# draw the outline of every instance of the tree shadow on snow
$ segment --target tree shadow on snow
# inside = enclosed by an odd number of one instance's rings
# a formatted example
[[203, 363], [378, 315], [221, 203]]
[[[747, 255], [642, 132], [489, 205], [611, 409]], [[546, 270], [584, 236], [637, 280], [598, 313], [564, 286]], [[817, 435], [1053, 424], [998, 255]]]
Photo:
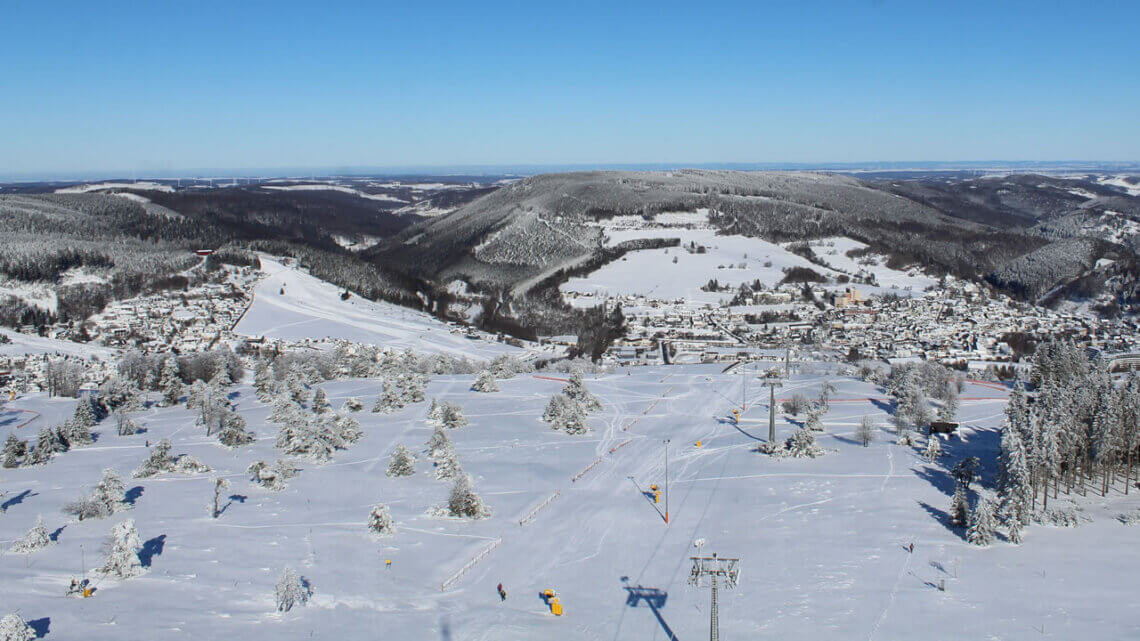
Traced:
[[124, 495], [124, 501], [132, 506], [134, 506], [139, 497], [144, 493], [144, 486], [135, 486], [126, 491]]
[[24, 490], [24, 491], [3, 502], [0, 506], [0, 512], [4, 512], [11, 507], [22, 503], [26, 499], [38, 495], [38, 493], [34, 493], [30, 490]]
[[956, 488], [956, 480], [948, 473], [944, 470], [940, 469], [933, 469], [929, 467], [915, 468], [915, 475], [928, 482], [942, 493], [948, 497], [953, 495]]
[[894, 416], [895, 411], [895, 406], [893, 402], [889, 402], [873, 398], [869, 398], [869, 402], [875, 407], [886, 414]]
[[642, 601], [650, 608], [666, 635], [668, 641], [678, 641], [678, 638], [660, 614], [660, 609], [664, 607], [668, 597], [668, 593], [657, 588], [627, 585], [623, 587], [627, 592], [626, 605], [632, 608], [637, 608]]
[[154, 556], [161, 556], [165, 545], [166, 535], [163, 534], [146, 541], [138, 553], [140, 561], [144, 567], [150, 567]]
[[965, 541], [965, 536], [964, 529], [954, 526], [951, 522], [950, 514], [923, 501], [918, 501], [921, 507], [929, 514], [950, 531]]
[[36, 639], [45, 637], [49, 633], [50, 623], [50, 617], [43, 617], [43, 618], [27, 621], [27, 625], [32, 628], [36, 635]]
[[61, 526], [49, 534], [49, 537], [52, 542], [58, 542], [59, 537], [64, 529], [68, 526], [66, 524]]

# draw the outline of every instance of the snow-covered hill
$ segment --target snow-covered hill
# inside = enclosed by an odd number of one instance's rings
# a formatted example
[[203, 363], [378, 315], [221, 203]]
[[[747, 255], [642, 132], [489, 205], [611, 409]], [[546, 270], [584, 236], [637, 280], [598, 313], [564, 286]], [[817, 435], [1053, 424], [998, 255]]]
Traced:
[[253, 304], [236, 326], [234, 332], [241, 335], [292, 340], [336, 338], [400, 349], [414, 348], [418, 351], [433, 351], [468, 356], [478, 360], [487, 360], [503, 354], [521, 354], [522, 350], [504, 344], [470, 337], [459, 328], [448, 325], [424, 313], [383, 302], [375, 302], [353, 296], [346, 300], [340, 298], [343, 290], [267, 255], [261, 255], [261, 269], [267, 275], [255, 290]]

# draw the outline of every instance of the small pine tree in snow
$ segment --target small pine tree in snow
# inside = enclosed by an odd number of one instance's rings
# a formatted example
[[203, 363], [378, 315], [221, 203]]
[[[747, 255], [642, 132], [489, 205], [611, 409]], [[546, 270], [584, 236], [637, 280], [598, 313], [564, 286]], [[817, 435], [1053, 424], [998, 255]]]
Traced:
[[386, 414], [396, 412], [405, 407], [405, 403], [403, 397], [394, 382], [388, 381], [384, 383], [383, 388], [372, 409], [373, 412]]
[[989, 499], [983, 499], [978, 507], [971, 516], [969, 528], [967, 532], [967, 540], [975, 545], [986, 546], [994, 541], [996, 527], [996, 520], [993, 502]]
[[233, 385], [234, 382], [226, 366], [223, 365], [218, 368], [213, 377], [209, 380], [209, 385], [215, 389], [219, 390], [223, 390]]
[[471, 388], [473, 391], [487, 393], [498, 392], [499, 388], [495, 377], [490, 370], [482, 370], [478, 375]]
[[57, 450], [59, 442], [57, 436], [50, 428], [44, 427], [40, 432], [35, 446], [27, 457], [25, 464], [30, 465], [46, 464], [50, 460]]
[[560, 393], [552, 396], [545, 408], [542, 418], [543, 421], [551, 425], [552, 429], [560, 429], [560, 421], [562, 416], [567, 410], [569, 406], [573, 401], [564, 394]]
[[297, 605], [304, 605], [309, 599], [311, 595], [311, 590], [306, 581], [290, 568], [286, 568], [279, 579], [275, 587], [275, 599], [277, 611], [282, 612], [287, 612]]
[[30, 626], [16, 613], [11, 613], [0, 619], [0, 641], [33, 641], [37, 638], [37, 634], [34, 629]]
[[183, 391], [183, 384], [178, 374], [178, 368], [177, 361], [170, 355], [163, 363], [159, 383], [163, 396], [163, 405], [170, 407], [178, 405], [181, 399]]
[[413, 374], [405, 378], [402, 389], [402, 398], [405, 404], [422, 402], [425, 398], [425, 392], [427, 384], [427, 379], [419, 374]]
[[272, 373], [268, 364], [263, 358], [259, 358], [255, 363], [253, 387], [258, 398], [263, 402], [268, 402], [273, 398], [276, 386]]
[[940, 439], [937, 435], [932, 433], [929, 436], [927, 440], [927, 445], [924, 452], [924, 457], [931, 463], [935, 462], [942, 453]]
[[490, 515], [490, 511], [473, 489], [473, 483], [470, 475], [460, 475], [455, 481], [450, 494], [447, 506], [448, 512], [453, 516], [477, 519], [486, 517]]
[[301, 409], [288, 395], [283, 394], [276, 397], [273, 401], [270, 412], [267, 418], [271, 422], [279, 423], [284, 422], [295, 421]]
[[386, 475], [390, 477], [396, 477], [409, 476], [414, 474], [414, 469], [415, 459], [411, 452], [402, 444], [398, 444], [391, 456]]
[[813, 408], [808, 413], [804, 424], [804, 428], [813, 431], [824, 431], [824, 427], [821, 418], [822, 408]]
[[103, 475], [100, 481], [95, 487], [91, 498], [103, 506], [106, 516], [122, 509], [125, 503], [125, 485], [121, 477], [115, 470], [109, 468], [103, 470]]
[[97, 417], [91, 401], [88, 397], [82, 397], [78, 402], [71, 420], [79, 424], [89, 428], [93, 426], [97, 423]]
[[443, 415], [440, 421], [444, 427], [451, 429], [462, 427], [468, 425], [468, 421], [463, 414], [460, 406], [448, 403], [445, 403], [443, 407]]
[[430, 458], [437, 461], [455, 450], [450, 438], [441, 426], [436, 426], [433, 431], [426, 445], [426, 449]]
[[814, 458], [820, 456], [824, 453], [823, 449], [816, 444], [814, 435], [811, 430], [805, 427], [798, 430], [786, 441], [785, 448], [790, 456], [797, 458]]
[[954, 421], [960, 405], [960, 400], [956, 384], [952, 380], [947, 387], [946, 397], [942, 405], [937, 411], [938, 420], [946, 422]]
[[571, 435], [578, 435], [587, 433], [590, 429], [586, 421], [586, 415], [580, 402], [568, 399], [567, 403], [563, 408], [558, 418], [551, 426], [555, 429], [559, 429]]
[[220, 505], [220, 498], [223, 491], [229, 485], [227, 480], [219, 477], [215, 479], [213, 502], [211, 508], [211, 512], [212, 518], [216, 519], [220, 516], [222, 509]]
[[2, 466], [9, 469], [18, 467], [22, 458], [27, 455], [28, 446], [26, 442], [19, 439], [13, 434], [9, 434], [5, 442], [2, 454]]
[[368, 528], [373, 533], [383, 536], [390, 536], [394, 535], [396, 530], [387, 506], [381, 504], [373, 507], [369, 515]]
[[114, 526], [110, 535], [108, 556], [104, 565], [99, 569], [101, 573], [123, 579], [130, 578], [142, 573], [142, 565], [138, 555], [141, 546], [139, 536], [133, 520], [129, 519]]
[[568, 382], [562, 391], [567, 397], [578, 402], [584, 411], [589, 412], [598, 411], [602, 409], [601, 403], [586, 389], [581, 371], [576, 370], [571, 374]]
[[209, 394], [209, 386], [201, 380], [195, 380], [189, 387], [187, 393], [186, 408], [192, 411], [201, 409]]
[[222, 426], [217, 436], [220, 443], [231, 448], [237, 448], [251, 443], [255, 440], [253, 434], [246, 430], [246, 420], [236, 412], [227, 409], [220, 420]]
[[304, 404], [308, 398], [308, 392], [299, 372], [295, 368], [289, 372], [284, 381], [285, 389], [293, 401], [298, 404]]
[[434, 461], [435, 469], [435, 476], [437, 480], [448, 480], [456, 478], [464, 473], [455, 451], [452, 450], [447, 452], [442, 456]]
[[1020, 545], [1022, 542], [1022, 536], [1021, 532], [1023, 527], [1021, 523], [1016, 519], [1011, 519], [1009, 522], [1009, 540], [1011, 544]]
[[439, 404], [435, 398], [433, 398], [430, 405], [427, 417], [428, 420], [434, 422], [440, 422], [443, 417], [443, 406]]
[[898, 435], [895, 443], [900, 446], [907, 447], [914, 445], [914, 438], [913, 433], [908, 426], [903, 425], [898, 428]]
[[169, 439], [163, 439], [153, 447], [148, 457], [139, 468], [135, 469], [134, 476], [138, 478], [143, 478], [153, 476], [160, 473], [174, 471], [176, 467], [177, 459], [171, 455], [171, 444]]
[[360, 399], [356, 397], [353, 397], [346, 400], [342, 408], [342, 411], [353, 412], [357, 412], [363, 410], [363, 404]]
[[322, 387], [317, 387], [312, 400], [311, 405], [312, 411], [315, 413], [322, 413], [327, 410], [329, 405], [326, 394]]
[[278, 491], [286, 487], [286, 482], [297, 475], [300, 469], [291, 462], [284, 459], [278, 459], [273, 467], [263, 461], [258, 461], [250, 465], [246, 472], [252, 475], [250, 481], [272, 491]]
[[969, 504], [965, 489], [961, 484], [958, 484], [951, 501], [949, 512], [950, 521], [953, 526], [962, 527], [966, 525], [969, 521], [970, 515]]
[[46, 547], [52, 543], [50, 536], [48, 533], [42, 517], [38, 517], [35, 526], [30, 530], [9, 549], [14, 553], [28, 554]]

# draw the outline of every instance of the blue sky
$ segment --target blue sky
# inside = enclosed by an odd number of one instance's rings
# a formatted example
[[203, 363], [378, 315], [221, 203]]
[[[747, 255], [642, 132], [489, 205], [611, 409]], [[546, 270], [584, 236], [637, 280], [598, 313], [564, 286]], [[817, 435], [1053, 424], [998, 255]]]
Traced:
[[0, 174], [166, 172], [186, 168], [367, 167], [613, 163], [842, 162], [909, 160], [1140, 160], [1140, 2], [934, 2], [893, 0], [773, 2], [384, 3], [252, 2], [47, 2], [8, 0], [0, 14]]

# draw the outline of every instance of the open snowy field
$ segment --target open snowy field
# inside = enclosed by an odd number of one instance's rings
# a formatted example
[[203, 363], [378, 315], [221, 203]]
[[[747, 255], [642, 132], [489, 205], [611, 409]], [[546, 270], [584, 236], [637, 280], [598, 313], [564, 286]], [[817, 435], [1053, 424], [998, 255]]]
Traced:
[[[0, 541], [5, 549], [42, 515], [58, 543], [27, 557], [5, 552], [0, 558], [0, 610], [17, 611], [51, 639], [197, 638], [530, 640], [535, 639], [700, 639], [708, 636], [708, 590], [686, 586], [694, 540], [704, 539], [703, 553], [742, 558], [739, 589], [721, 592], [720, 629], [724, 639], [1135, 639], [1140, 555], [1134, 552], [1137, 531], [1113, 518], [1140, 505], [1140, 494], [1082, 500], [1089, 522], [1073, 529], [1031, 526], [1020, 547], [1001, 541], [985, 549], [967, 543], [944, 523], [953, 482], [946, 470], [966, 454], [983, 457], [985, 485], [991, 485], [1005, 390], [971, 383], [962, 394], [963, 435], [944, 442], [946, 457], [931, 465], [883, 429], [866, 449], [852, 435], [864, 414], [886, 423], [886, 394], [870, 384], [840, 377], [819, 443], [830, 451], [823, 458], [774, 460], [751, 450], [767, 434], [767, 389], [751, 381], [740, 426], [726, 417], [742, 395], [742, 377], [712, 365], [625, 369], [586, 382], [605, 408], [591, 417], [592, 432], [579, 437], [552, 431], [537, 418], [562, 382], [527, 375], [500, 382], [500, 393], [470, 392], [471, 376], [434, 377], [426, 395], [461, 404], [471, 425], [450, 431], [461, 463], [494, 515], [479, 522], [429, 516], [427, 510], [445, 501], [450, 484], [434, 479], [424, 455], [426, 402], [387, 416], [367, 412], [378, 391], [377, 381], [357, 380], [324, 383], [334, 409], [350, 396], [362, 397], [364, 438], [323, 465], [309, 464], [277, 494], [249, 484], [244, 469], [255, 460], [273, 461], [275, 428], [246, 385], [233, 388], [235, 403], [259, 439], [252, 446], [230, 451], [205, 436], [186, 409], [149, 409], [136, 415], [148, 432], [119, 438], [110, 418], [98, 427], [97, 443], [59, 455], [46, 466], [0, 471]], [[91, 599], [64, 598], [69, 579], [102, 563], [100, 547], [111, 526], [127, 518], [136, 520], [148, 569], [142, 576], [122, 582], [98, 579]], [[88, 492], [106, 466], [123, 474], [134, 506], [107, 519], [75, 521], [59, 512], [63, 504]], [[153, 442], [170, 437], [174, 453], [194, 455], [215, 470], [204, 475], [129, 479]], [[313, 585], [312, 602], [283, 615], [274, 612], [273, 585], [285, 565], [294, 568]], [[31, 396], [8, 405], [43, 414], [20, 432], [26, 438], [68, 416], [75, 402]], [[401, 442], [419, 455], [414, 477], [385, 477], [388, 455]], [[370, 507], [389, 504], [398, 533], [378, 540], [364, 529]], [[643, 490], [664, 480], [664, 439], [669, 439], [670, 523]], [[818, 394], [823, 377], [793, 374], [778, 395]], [[208, 509], [215, 475], [231, 481], [221, 518], [211, 520]], [[538, 595], [546, 587], [558, 591], [567, 611], [552, 617]], [[787, 419], [777, 418], [781, 439], [796, 429]], [[503, 603], [494, 590], [500, 581], [508, 591]]]
[[504, 344], [468, 338], [450, 326], [424, 313], [387, 303], [371, 301], [355, 296], [346, 301], [340, 299], [341, 289], [266, 255], [261, 255], [261, 269], [267, 275], [255, 288], [253, 304], [234, 329], [235, 334], [292, 340], [336, 338], [400, 349], [413, 348], [419, 351], [448, 353], [486, 361], [503, 354], [521, 354], [523, 350]]
[[[892, 293], [902, 296], [920, 295], [925, 288], [936, 283], [936, 279], [917, 273], [909, 273], [887, 268], [882, 257], [877, 257], [872, 265], [858, 265], [844, 252], [864, 246], [848, 238], [826, 239], [834, 246], [817, 246], [812, 248], [833, 270], [814, 263], [778, 244], [739, 235], [718, 235], [714, 229], [674, 227], [631, 228], [626, 216], [614, 227], [605, 227], [609, 245], [644, 238], [679, 238], [683, 247], [676, 247], [632, 251], [584, 277], [573, 278], [561, 286], [561, 291], [592, 294], [596, 297], [632, 295], [639, 294], [662, 300], [684, 299], [690, 302], [716, 305], [731, 299], [738, 285], [758, 280], [768, 287], [775, 287], [785, 276], [784, 270], [793, 267], [808, 268], [833, 279], [825, 288], [842, 291], [851, 285], [835, 283], [834, 279], [844, 273], [852, 276], [862, 270], [875, 274], [879, 286], [853, 285], [866, 295]], [[734, 289], [727, 292], [706, 292], [701, 289], [711, 278]], [[692, 243], [706, 248], [704, 253], [691, 252], [686, 249]], [[694, 224], [693, 220], [682, 219], [676, 224]], [[597, 304], [585, 300], [582, 305]]]

